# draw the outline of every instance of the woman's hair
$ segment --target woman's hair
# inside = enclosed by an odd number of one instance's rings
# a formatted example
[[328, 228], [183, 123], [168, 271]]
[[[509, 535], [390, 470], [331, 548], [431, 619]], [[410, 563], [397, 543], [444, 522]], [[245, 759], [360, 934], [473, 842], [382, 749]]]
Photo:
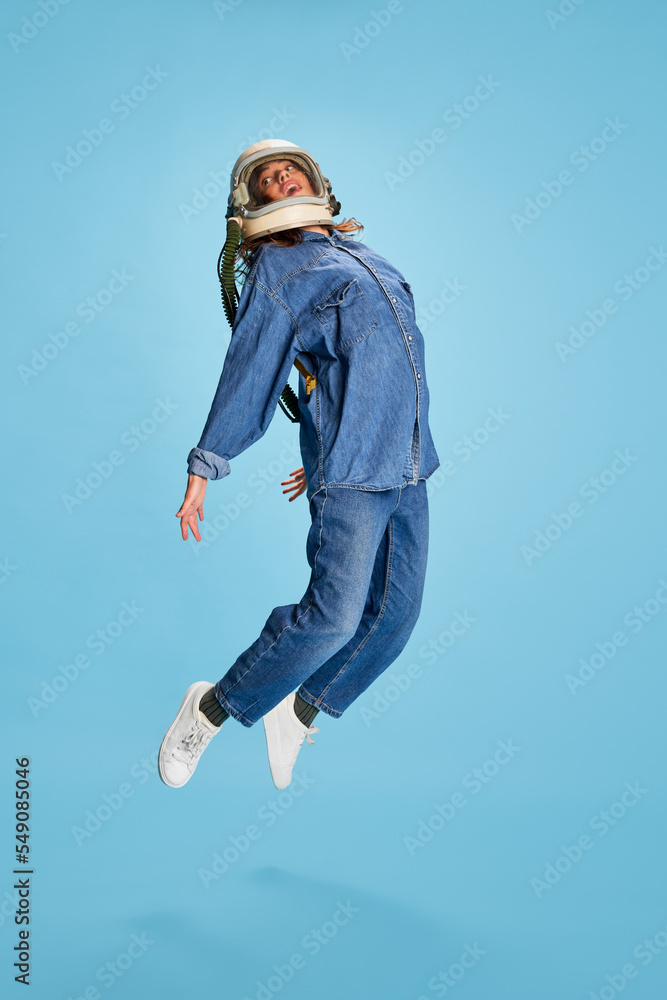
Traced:
[[[303, 232], [299, 227], [282, 231], [244, 240], [240, 243], [237, 253], [237, 258], [242, 262], [241, 273], [245, 274], [249, 271], [256, 252], [263, 243], [271, 243], [284, 247], [289, 247], [297, 245], [303, 242]], [[364, 226], [355, 219], [344, 219], [340, 223], [323, 224], [324, 228], [336, 231], [345, 236], [363, 230]]]

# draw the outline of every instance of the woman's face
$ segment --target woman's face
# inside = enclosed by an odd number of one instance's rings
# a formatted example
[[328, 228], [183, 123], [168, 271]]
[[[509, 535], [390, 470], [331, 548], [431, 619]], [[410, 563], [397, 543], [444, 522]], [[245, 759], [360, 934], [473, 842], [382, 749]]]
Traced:
[[265, 163], [258, 171], [257, 182], [264, 203], [301, 195], [315, 195], [314, 191], [308, 176], [303, 170], [290, 160], [273, 160]]

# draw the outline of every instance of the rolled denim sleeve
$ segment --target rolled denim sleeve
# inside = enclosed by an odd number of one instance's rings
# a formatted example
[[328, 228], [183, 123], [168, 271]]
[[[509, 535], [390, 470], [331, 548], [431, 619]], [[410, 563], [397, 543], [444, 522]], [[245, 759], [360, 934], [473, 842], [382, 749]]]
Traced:
[[223, 458], [210, 451], [206, 451], [196, 446], [189, 452], [187, 460], [188, 466], [188, 473], [196, 475], [204, 478], [215, 479], [219, 479], [229, 474], [230, 470], [229, 462]]
[[294, 359], [301, 349], [298, 344], [296, 326], [288, 310], [262, 286], [246, 281], [242, 291], [222, 372], [205, 426], [198, 444], [188, 455], [188, 472], [209, 479], [220, 479], [230, 473], [229, 461], [243, 452], [266, 433], [275, 412], [282, 391], [288, 379]]

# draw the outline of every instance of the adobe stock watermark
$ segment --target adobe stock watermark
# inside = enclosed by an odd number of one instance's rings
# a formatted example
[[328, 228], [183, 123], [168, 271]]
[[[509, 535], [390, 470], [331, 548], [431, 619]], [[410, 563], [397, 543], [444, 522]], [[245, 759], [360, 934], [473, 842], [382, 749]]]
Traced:
[[19, 568], [10, 561], [9, 557], [6, 557], [0, 561], [0, 584], [4, 584]]
[[232, 13], [246, 1], [244, 0], [213, 0], [212, 6], [221, 22], [227, 14]]
[[[253, 496], [245, 491], [240, 491], [228, 502], [222, 502], [215, 508], [216, 512], [211, 518], [205, 513], [204, 520], [199, 522], [200, 542], [189, 535], [190, 548], [196, 556], [201, 555], [202, 551], [209, 548], [241, 515], [242, 511], [246, 510], [253, 504]], [[281, 480], [297, 459], [300, 461], [300, 449], [298, 443], [282, 440], [283, 447], [278, 457], [269, 462], [267, 466], [258, 468], [247, 477], [246, 485], [256, 497], [264, 493], [269, 486]]]
[[[360, 715], [367, 729], [383, 715], [411, 688], [415, 681], [423, 676], [423, 668], [419, 663], [413, 662], [406, 667], [404, 672], [393, 671], [389, 676], [389, 683], [376, 691], [370, 704], [359, 708]], [[419, 647], [418, 655], [432, 665], [466, 634], [477, 621], [467, 610], [463, 613], [456, 611], [448, 625], [438, 635]]]
[[[178, 209], [183, 221], [189, 224], [192, 218], [198, 217], [204, 209], [222, 193], [226, 202], [229, 192], [231, 174], [237, 157], [227, 162], [221, 171], [209, 171], [208, 178], [201, 186], [194, 188], [189, 203], [179, 203]], [[284, 131], [284, 126], [296, 120], [296, 115], [291, 113], [284, 106], [280, 109], [273, 107], [273, 116], [266, 126], [262, 127], [255, 135], [248, 137], [241, 142], [236, 150], [238, 154], [258, 141], [280, 137]]]
[[[623, 991], [629, 980], [636, 978], [641, 970], [633, 963], [628, 962], [624, 964], [619, 972], [605, 975], [605, 985], [595, 991], [589, 991], [588, 1000], [612, 1000]], [[656, 957], [661, 956], [667, 947], [667, 924], [655, 932], [651, 937], [645, 938], [634, 947], [632, 955], [644, 967], [650, 965]]]
[[[414, 836], [409, 834], [403, 837], [403, 843], [411, 857], [433, 839], [471, 800], [461, 791], [456, 791], [444, 803], [434, 803], [434, 812], [425, 819], [419, 820]], [[491, 758], [484, 761], [479, 767], [475, 767], [462, 778], [460, 785], [473, 796], [478, 795], [500, 772], [515, 756], [522, 749], [509, 740], [497, 740], [497, 749]]]
[[544, 12], [548, 23], [552, 31], [555, 31], [558, 26], [568, 20], [579, 8], [586, 0], [561, 0], [556, 10], [549, 9]]
[[[143, 957], [156, 942], [148, 937], [146, 932], [132, 934], [124, 950], [98, 968], [95, 974], [95, 981], [108, 989], [115, 985], [117, 981], [125, 976], [135, 963]], [[100, 1000], [103, 995], [94, 983], [76, 991], [76, 995], [70, 994], [66, 1000]]]
[[[27, 704], [35, 718], [57, 700], [94, 662], [87, 652], [82, 651], [74, 655], [69, 662], [58, 666], [57, 672], [49, 682], [43, 681], [38, 697], [31, 696], [27, 700]], [[123, 601], [116, 617], [87, 636], [84, 642], [84, 647], [98, 657], [103, 655], [136, 620], [145, 611], [133, 601], [129, 602]]]
[[[551, 514], [551, 519], [544, 529], [536, 529], [532, 545], [522, 545], [520, 551], [525, 563], [529, 567], [551, 549], [556, 542], [585, 514], [587, 508], [577, 501], [573, 501], [567, 505], [566, 511]], [[638, 460], [638, 456], [631, 454], [631, 449], [627, 448], [623, 451], [617, 448], [609, 467], [584, 482], [579, 489], [579, 495], [587, 501], [589, 506], [593, 505], [617, 483]]]
[[38, 0], [37, 7], [31, 15], [22, 17], [20, 32], [11, 32], [7, 35], [8, 41], [14, 53], [18, 53], [60, 12], [61, 7], [67, 5], [71, 0]]
[[11, 889], [6, 890], [0, 898], [0, 928], [4, 925], [10, 917], [10, 925], [15, 928], [14, 918], [19, 908], [20, 897], [18, 889], [13, 884]]
[[270, 1000], [282, 990], [306, 964], [308, 958], [318, 955], [360, 911], [360, 907], [354, 906], [348, 898], [345, 902], [338, 900], [330, 919], [324, 922], [320, 927], [313, 928], [301, 938], [300, 946], [306, 954], [295, 952], [283, 964], [274, 964], [271, 973], [266, 980], [257, 980], [255, 984], [256, 990], [251, 994], [246, 994], [241, 1000]]
[[[37, 376], [68, 347], [72, 340], [80, 335], [82, 328], [78, 322], [70, 320], [59, 330], [48, 334], [48, 341], [39, 348], [32, 348], [30, 363], [17, 365], [17, 371], [24, 385]], [[134, 276], [127, 273], [126, 268], [119, 270], [113, 268], [109, 281], [101, 288], [78, 303], [73, 312], [87, 325], [95, 321], [127, 287], [134, 280]]]
[[[107, 481], [112, 477], [118, 467], [125, 462], [126, 456], [121, 449], [114, 449], [103, 460], [92, 462], [92, 470], [83, 476], [77, 477], [73, 493], [62, 493], [61, 498], [66, 511], [71, 515], [75, 508], [79, 507], [88, 499]], [[120, 442], [127, 453], [133, 453], [155, 434], [161, 424], [165, 422], [179, 406], [167, 399], [155, 398], [156, 405], [149, 416], [145, 417], [139, 424], [133, 425], [120, 435]]]
[[[591, 851], [597, 843], [589, 833], [582, 833], [573, 844], [562, 844], [560, 848], [562, 853], [552, 862], [547, 862], [540, 877], [530, 878], [530, 885], [539, 900], [545, 893], [551, 891], [572, 868], [582, 860], [586, 853]], [[586, 824], [600, 839], [606, 836], [649, 791], [642, 787], [639, 781], [632, 783], [626, 782], [622, 793], [609, 807], [594, 814]]]
[[[520, 234], [528, 227], [532, 226], [556, 200], [560, 198], [566, 189], [576, 181], [578, 175], [565, 168], [560, 170], [555, 179], [543, 181], [540, 190], [534, 197], [525, 199], [523, 213], [517, 212], [511, 213], [510, 220], [516, 232]], [[588, 170], [591, 165], [596, 162], [630, 125], [621, 122], [618, 115], [612, 119], [607, 117], [600, 135], [594, 138], [586, 145], [581, 145], [570, 154], [568, 162], [581, 174]]]
[[448, 458], [441, 460], [440, 465], [426, 481], [427, 494], [429, 498], [450, 479], [459, 472], [460, 468], [471, 460], [498, 432], [510, 419], [511, 415], [505, 412], [502, 405], [494, 408], [487, 408], [488, 415], [482, 423], [454, 443], [452, 447], [452, 452], [455, 458]]
[[[400, 156], [395, 171], [386, 171], [384, 176], [390, 191], [394, 191], [396, 187], [412, 177], [416, 169], [424, 164], [448, 138], [448, 134], [442, 127], [435, 127], [425, 139], [415, 139], [413, 147], [408, 153]], [[442, 113], [442, 118], [452, 132], [457, 130], [476, 113], [482, 104], [497, 91], [501, 84], [493, 79], [492, 74], [485, 77], [478, 76], [478, 83], [473, 92], [449, 107]]]
[[458, 278], [444, 280], [439, 295], [431, 299], [425, 307], [421, 305], [415, 309], [417, 324], [422, 332], [442, 315], [460, 296], [464, 292], [468, 290], [468, 286], [461, 284]]
[[[571, 694], [574, 695], [599, 674], [614, 657], [619, 649], [626, 646], [629, 638], [625, 631], [619, 629], [613, 633], [611, 637], [595, 643], [595, 652], [579, 659], [579, 669], [576, 674], [565, 674], [565, 682]], [[659, 586], [654, 595], [640, 605], [636, 605], [623, 617], [623, 623], [633, 634], [637, 634], [661, 612], [667, 604], [667, 581], [662, 577], [658, 582]]]
[[146, 71], [140, 82], [133, 86], [129, 93], [125, 92], [113, 101], [109, 109], [114, 118], [104, 117], [92, 128], [84, 128], [81, 132], [82, 138], [74, 145], [67, 145], [63, 161], [53, 160], [50, 166], [59, 182], [72, 173], [101, 146], [107, 137], [115, 131], [118, 123], [127, 119], [131, 113], [145, 101], [151, 92], [155, 90], [169, 74], [157, 67], [145, 66]]
[[74, 825], [69, 828], [77, 847], [81, 847], [83, 843], [90, 839], [121, 810], [127, 800], [133, 797], [137, 788], [143, 786], [153, 775], [157, 774], [159, 750], [155, 750], [149, 757], [143, 757], [129, 768], [128, 780], [121, 782], [113, 791], [101, 795], [101, 802], [92, 809], [85, 810], [82, 826]]
[[209, 889], [212, 884], [216, 882], [251, 849], [252, 845], [262, 837], [266, 829], [270, 829], [315, 782], [315, 778], [309, 777], [306, 773], [294, 774], [291, 785], [278, 796], [268, 800], [257, 810], [255, 823], [248, 824], [241, 833], [228, 837], [225, 845], [218, 851], [214, 852], [207, 867], [200, 867], [196, 873], [205, 889]]
[[405, 9], [401, 0], [389, 0], [386, 6], [379, 9], [371, 9], [368, 13], [368, 20], [362, 25], [355, 25], [354, 33], [351, 42], [343, 41], [338, 45], [348, 65], [355, 56], [361, 54], [370, 44], [392, 21], [396, 15], [402, 13]]
[[[474, 967], [486, 953], [486, 949], [481, 948], [476, 940], [473, 945], [467, 943], [463, 946], [463, 950], [456, 961], [452, 962], [446, 970], [441, 970], [428, 980], [428, 990], [437, 997], [445, 997], [452, 988], [464, 978], [468, 971]], [[416, 1000], [432, 1000], [432, 997], [427, 997], [422, 994]]]
[[[606, 324], [609, 317], [617, 313], [619, 308], [619, 303], [611, 297], [606, 299], [598, 306], [585, 312], [586, 318], [576, 326], [571, 324], [568, 331], [570, 335], [566, 342], [558, 341], [554, 345], [557, 354], [562, 363], [567, 362], [568, 358], [576, 354]], [[645, 261], [631, 272], [625, 274], [614, 283], [613, 289], [623, 304], [628, 301], [667, 263], [667, 253], [662, 245], [658, 248], [650, 247]]]

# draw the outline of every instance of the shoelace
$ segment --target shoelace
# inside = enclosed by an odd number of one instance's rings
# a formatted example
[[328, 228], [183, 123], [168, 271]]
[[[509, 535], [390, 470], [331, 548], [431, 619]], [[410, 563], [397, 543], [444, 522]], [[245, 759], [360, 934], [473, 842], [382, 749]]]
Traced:
[[305, 739], [310, 745], [314, 744], [314, 741], [310, 735], [321, 731], [316, 727], [310, 725], [306, 732], [301, 734], [293, 746], [293, 752], [289, 768], [291, 770], [295, 763], [296, 759]]
[[181, 743], [173, 750], [172, 755], [186, 763], [196, 760], [203, 751], [214, 734], [206, 731], [196, 723], [191, 730], [182, 738]]

